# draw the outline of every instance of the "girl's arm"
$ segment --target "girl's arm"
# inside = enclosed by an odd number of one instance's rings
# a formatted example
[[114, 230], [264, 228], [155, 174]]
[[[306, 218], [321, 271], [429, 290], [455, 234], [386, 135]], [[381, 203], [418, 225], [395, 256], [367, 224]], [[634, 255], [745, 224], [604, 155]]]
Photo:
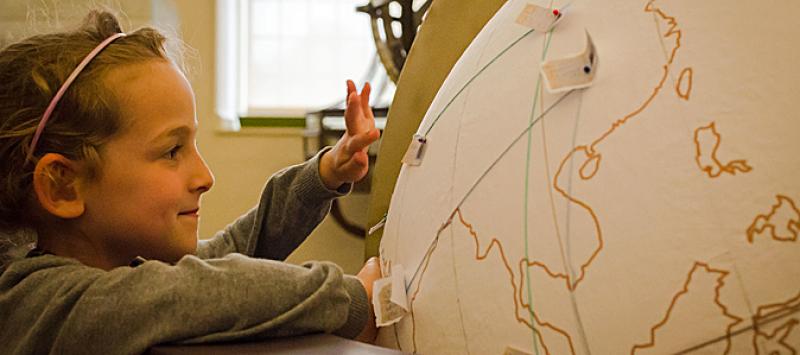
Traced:
[[272, 176], [263, 190], [259, 204], [254, 208], [208, 240], [198, 242], [197, 256], [204, 259], [221, 257], [233, 252], [256, 257], [277, 260], [284, 260], [294, 249], [298, 247], [321, 221], [329, 211], [333, 198], [342, 196], [349, 192], [352, 184], [344, 184], [337, 190], [331, 190], [325, 187], [320, 177], [319, 166], [321, 157], [331, 149], [327, 148], [305, 163], [287, 168]]
[[17, 261], [0, 276], [0, 320], [0, 352], [53, 353], [139, 354], [151, 346], [164, 343], [193, 343], [259, 339], [323, 331], [353, 338], [363, 329], [368, 317], [368, 301], [364, 288], [355, 277], [343, 275], [338, 267], [329, 263], [310, 263], [303, 266], [230, 254], [226, 258], [207, 260], [188, 255], [174, 265], [151, 260], [135, 268], [121, 267], [108, 271], [85, 266], [73, 259], [47, 255]]
[[304, 164], [283, 170], [272, 177], [265, 188], [258, 206], [216, 235], [211, 241], [199, 243], [197, 254], [202, 258], [213, 258], [236, 252], [251, 256], [280, 260], [285, 259], [321, 221], [329, 210], [332, 199], [347, 193], [352, 188], [352, 183], [367, 176], [369, 161], [367, 152], [370, 144], [379, 139], [380, 133], [376, 128], [374, 116], [369, 105], [370, 85], [366, 83], [360, 94], [353, 82], [347, 80], [347, 106], [345, 112], [346, 131], [333, 148], [324, 150]]

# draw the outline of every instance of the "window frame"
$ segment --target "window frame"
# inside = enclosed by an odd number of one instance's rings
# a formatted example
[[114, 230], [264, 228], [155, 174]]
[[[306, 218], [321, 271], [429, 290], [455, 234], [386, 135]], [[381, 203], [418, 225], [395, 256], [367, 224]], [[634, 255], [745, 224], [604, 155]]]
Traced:
[[[250, 16], [250, 0], [216, 0], [216, 105], [215, 109], [219, 120], [218, 130], [225, 132], [235, 132], [240, 131], [242, 127], [279, 127], [302, 128], [307, 127], [306, 123], [307, 109], [253, 109], [248, 102], [249, 80], [249, 68]], [[381, 66], [378, 70], [384, 70]]]

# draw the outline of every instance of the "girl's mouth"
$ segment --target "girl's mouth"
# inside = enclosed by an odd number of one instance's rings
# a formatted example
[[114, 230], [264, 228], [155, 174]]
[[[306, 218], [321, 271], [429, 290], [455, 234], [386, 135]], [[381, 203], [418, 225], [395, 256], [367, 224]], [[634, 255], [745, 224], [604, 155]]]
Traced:
[[181, 216], [198, 217], [199, 215], [199, 208], [191, 210], [180, 212], [179, 215]]

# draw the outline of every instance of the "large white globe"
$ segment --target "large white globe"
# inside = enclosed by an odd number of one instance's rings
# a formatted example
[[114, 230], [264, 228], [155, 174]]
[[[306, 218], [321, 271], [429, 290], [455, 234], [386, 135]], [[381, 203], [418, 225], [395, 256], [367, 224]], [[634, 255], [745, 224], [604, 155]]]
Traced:
[[[800, 343], [800, 160], [800, 2], [710, 1], [669, 0], [661, 1], [575, 1], [563, 10], [564, 18], [550, 34], [533, 31], [515, 22], [528, 1], [510, 0], [485, 27], [451, 71], [418, 130], [428, 139], [421, 166], [403, 166], [391, 203], [381, 247], [384, 274], [404, 266], [411, 311], [399, 324], [381, 330], [378, 343], [424, 354], [463, 353], [501, 355], [509, 346], [532, 354], [717, 353], [746, 354], [795, 353]], [[592, 87], [567, 94], [546, 92], [539, 72], [541, 61], [569, 56], [584, 49], [586, 30], [592, 35], [600, 60]]]

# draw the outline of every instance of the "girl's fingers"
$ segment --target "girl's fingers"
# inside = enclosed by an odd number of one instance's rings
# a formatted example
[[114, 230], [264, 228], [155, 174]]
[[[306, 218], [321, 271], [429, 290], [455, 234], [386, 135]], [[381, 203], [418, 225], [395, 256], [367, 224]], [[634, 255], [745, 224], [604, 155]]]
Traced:
[[352, 80], [348, 80], [346, 81], [347, 91], [347, 96], [345, 97], [349, 97], [352, 92], [356, 92], [357, 90], [355, 84]]
[[368, 163], [368, 154], [365, 152], [358, 152], [352, 157], [351, 161], [354, 165], [356, 169], [363, 170], [363, 168], [367, 167]]
[[359, 152], [354, 154], [351, 158], [343, 167], [346, 174], [349, 179], [356, 180], [361, 178], [367, 168], [368, 164], [368, 156], [366, 152]]
[[345, 121], [347, 132], [353, 135], [359, 134], [362, 129], [363, 125], [360, 119], [363, 115], [360, 101], [360, 97], [356, 92], [351, 92], [347, 100], [347, 106], [345, 110]]
[[338, 176], [345, 181], [349, 182], [353, 182], [363, 176], [368, 168], [368, 154], [364, 151], [359, 151], [352, 154], [347, 154], [347, 157], [343, 157], [335, 168]]
[[361, 151], [372, 143], [378, 138], [379, 134], [378, 129], [372, 129], [370, 131], [355, 135], [352, 136], [347, 145], [347, 153], [355, 154]]
[[364, 86], [360, 95], [361, 99], [362, 110], [364, 113], [367, 119], [375, 121], [373, 116], [371, 108], [369, 102], [369, 97], [371, 93], [371, 85], [367, 82]]

